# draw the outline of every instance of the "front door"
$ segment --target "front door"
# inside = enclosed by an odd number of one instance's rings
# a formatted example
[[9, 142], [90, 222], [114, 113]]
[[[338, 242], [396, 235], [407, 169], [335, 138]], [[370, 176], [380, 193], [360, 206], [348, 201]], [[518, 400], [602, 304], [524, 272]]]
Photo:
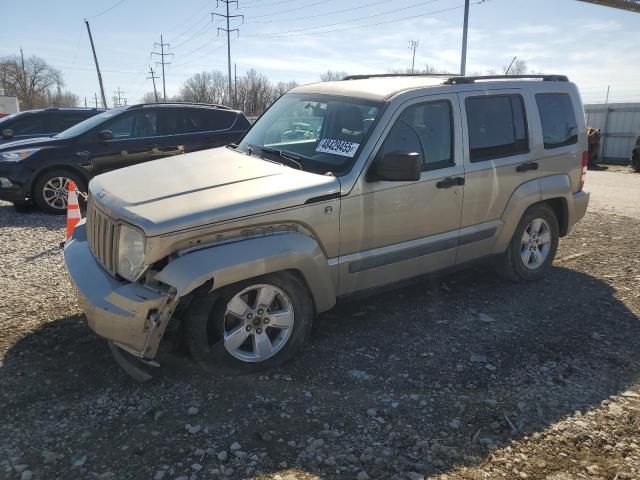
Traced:
[[91, 161], [96, 175], [108, 171], [163, 157], [159, 144], [160, 139], [157, 133], [157, 124], [156, 111], [152, 109], [140, 109], [126, 112], [100, 127], [98, 131], [107, 130], [112, 131], [113, 139], [104, 141], [97, 139], [98, 132], [93, 132], [89, 135], [96, 135], [90, 150]]
[[359, 192], [342, 199], [339, 268], [339, 294], [346, 294], [438, 270], [454, 264], [461, 218], [464, 183], [461, 142], [462, 131], [457, 97], [453, 94], [415, 98], [399, 108], [375, 151], [373, 161], [390, 152], [421, 153], [423, 160], [421, 179], [415, 182], [366, 181], [364, 173], [359, 181]]

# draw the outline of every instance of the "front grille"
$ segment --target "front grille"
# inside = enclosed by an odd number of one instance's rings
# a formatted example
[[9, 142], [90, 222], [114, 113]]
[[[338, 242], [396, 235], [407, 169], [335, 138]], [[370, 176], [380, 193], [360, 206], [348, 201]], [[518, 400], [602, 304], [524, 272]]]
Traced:
[[116, 222], [97, 208], [91, 199], [89, 199], [87, 210], [86, 228], [90, 248], [93, 254], [98, 261], [110, 274], [115, 275], [116, 267], [116, 253], [118, 236], [117, 234], [118, 228]]

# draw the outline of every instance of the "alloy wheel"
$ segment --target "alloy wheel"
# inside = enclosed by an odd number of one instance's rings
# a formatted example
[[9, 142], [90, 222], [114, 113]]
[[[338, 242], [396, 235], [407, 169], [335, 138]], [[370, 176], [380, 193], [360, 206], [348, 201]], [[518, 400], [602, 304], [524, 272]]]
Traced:
[[62, 176], [57, 176], [49, 179], [44, 185], [42, 192], [43, 197], [46, 203], [51, 207], [59, 210], [66, 209], [67, 203], [68, 186], [70, 179]]
[[247, 362], [262, 362], [276, 355], [286, 344], [290, 337], [294, 324], [294, 309], [290, 298], [284, 291], [274, 285], [264, 284], [258, 284], [247, 287], [232, 297], [226, 307], [224, 318], [224, 330], [223, 334], [224, 346], [228, 353], [239, 360]]
[[536, 218], [526, 227], [523, 233], [520, 252], [522, 261], [526, 268], [531, 270], [535, 270], [541, 267], [547, 259], [551, 250], [551, 229], [547, 221], [541, 218]]

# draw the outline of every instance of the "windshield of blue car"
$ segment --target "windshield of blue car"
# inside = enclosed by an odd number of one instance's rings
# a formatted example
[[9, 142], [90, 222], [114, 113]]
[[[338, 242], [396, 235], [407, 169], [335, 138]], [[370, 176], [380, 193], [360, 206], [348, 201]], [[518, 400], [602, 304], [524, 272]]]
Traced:
[[237, 148], [245, 153], [263, 156], [268, 159], [291, 165], [291, 160], [296, 161], [293, 165], [307, 171], [324, 174], [329, 172], [338, 175], [347, 173], [355, 162], [366, 140], [382, 109], [384, 103], [333, 95], [311, 94], [286, 94], [271, 106], [244, 137]]
[[125, 108], [118, 108], [109, 110], [89, 118], [67, 129], [56, 135], [54, 138], [71, 138], [85, 133], [109, 119], [119, 114], [125, 110]]

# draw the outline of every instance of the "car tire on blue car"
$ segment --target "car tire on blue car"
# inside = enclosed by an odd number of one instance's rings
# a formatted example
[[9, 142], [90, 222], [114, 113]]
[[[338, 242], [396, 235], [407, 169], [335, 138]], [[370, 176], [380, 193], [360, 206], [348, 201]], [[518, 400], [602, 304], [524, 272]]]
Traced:
[[296, 274], [287, 271], [262, 276], [225, 287], [217, 291], [195, 295], [187, 311], [184, 323], [186, 342], [192, 356], [206, 371], [249, 373], [274, 368], [288, 361], [299, 352], [310, 335], [314, 316], [313, 301], [305, 284]]
[[59, 215], [66, 214], [67, 200], [67, 187], [70, 180], [75, 182], [77, 191], [86, 192], [87, 184], [85, 180], [77, 173], [71, 170], [62, 168], [56, 168], [45, 171], [39, 175], [34, 183], [33, 190], [33, 200], [38, 207], [45, 212]]

